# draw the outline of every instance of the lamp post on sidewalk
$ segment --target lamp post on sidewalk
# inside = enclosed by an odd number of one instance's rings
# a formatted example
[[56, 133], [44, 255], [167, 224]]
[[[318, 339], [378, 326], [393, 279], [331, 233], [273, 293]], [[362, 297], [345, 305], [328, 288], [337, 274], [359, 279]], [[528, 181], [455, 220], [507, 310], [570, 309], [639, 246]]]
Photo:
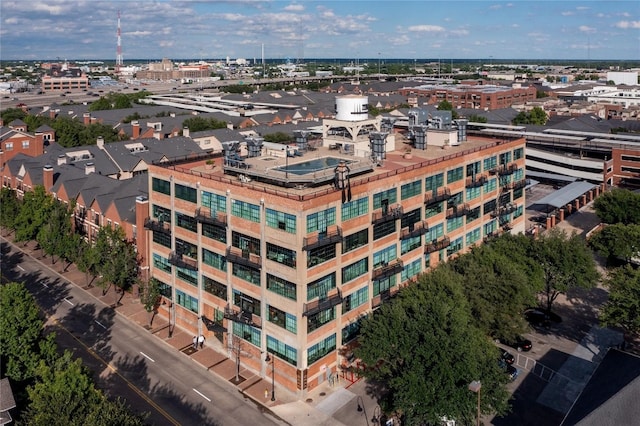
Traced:
[[367, 426], [369, 426], [369, 422], [368, 418], [362, 397], [359, 394], [357, 397], [357, 411], [360, 412], [364, 412], [364, 415]]
[[271, 397], [271, 401], [275, 401], [275, 357], [272, 358], [269, 354], [268, 352], [265, 359], [267, 363], [271, 362], [272, 368], [272, 384]]
[[477, 426], [480, 426], [480, 402], [481, 386], [481, 382], [479, 381], [473, 381], [468, 385], [468, 389], [473, 392], [478, 394], [477, 395]]

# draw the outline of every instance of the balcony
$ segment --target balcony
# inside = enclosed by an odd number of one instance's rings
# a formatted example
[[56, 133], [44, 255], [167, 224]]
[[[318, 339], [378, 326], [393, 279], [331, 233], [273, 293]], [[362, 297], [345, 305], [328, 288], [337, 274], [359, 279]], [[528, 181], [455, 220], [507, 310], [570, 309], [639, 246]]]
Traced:
[[341, 228], [336, 225], [328, 226], [324, 232], [315, 232], [309, 236], [303, 239], [303, 249], [308, 251], [317, 248], [334, 244], [341, 242], [342, 238], [342, 232]]
[[499, 176], [512, 174], [513, 173], [518, 169], [518, 167], [516, 163], [511, 163], [509, 164], [502, 164], [491, 170], [490, 169], [490, 174], [495, 175], [499, 175]]
[[425, 192], [425, 197], [424, 202], [426, 206], [447, 200], [451, 197], [451, 193], [449, 187], [441, 187], [426, 193]]
[[410, 225], [410, 226], [401, 229], [401, 233], [400, 238], [401, 240], [407, 239], [425, 234], [429, 229], [427, 221], [421, 221]]
[[502, 231], [500, 230], [495, 230], [485, 235], [485, 236], [483, 240], [485, 242], [487, 242], [493, 239], [495, 239], [499, 237], [502, 233]]
[[402, 206], [398, 205], [397, 206], [380, 209], [373, 212], [372, 219], [372, 224], [378, 224], [395, 220], [402, 218], [403, 211]]
[[311, 302], [304, 304], [303, 311], [303, 315], [308, 317], [315, 314], [320, 312], [334, 307], [342, 303], [343, 299], [341, 295], [341, 291], [338, 289], [333, 289], [325, 298], [320, 298]]
[[484, 175], [476, 175], [468, 177], [466, 179], [465, 187], [468, 188], [475, 188], [483, 186], [487, 181], [487, 177]]
[[510, 214], [516, 211], [518, 207], [516, 203], [509, 203], [503, 206], [502, 206], [496, 211], [491, 212], [491, 217], [495, 218], [496, 217], [504, 215]]
[[216, 212], [212, 213], [211, 209], [203, 207], [198, 207], [195, 211], [195, 217], [198, 222], [205, 223], [221, 227], [227, 227], [227, 219], [225, 214], [220, 212]]
[[525, 179], [521, 179], [521, 180], [510, 182], [507, 187], [509, 189], [515, 190], [518, 189], [525, 188], [527, 184], [527, 180]]
[[226, 254], [227, 261], [234, 263], [241, 264], [248, 267], [259, 269], [261, 268], [261, 256], [251, 253], [247, 250], [242, 250], [236, 247], [228, 247]]
[[169, 256], [169, 263], [175, 266], [195, 271], [199, 270], [198, 269], [197, 260], [189, 258], [175, 252], [171, 252]]
[[432, 241], [431, 243], [425, 245], [425, 251], [424, 249], [425, 254], [429, 254], [444, 249], [450, 245], [451, 243], [450, 238], [445, 236], [440, 239]]
[[465, 203], [460, 204], [454, 206], [454, 207], [447, 209], [446, 218], [450, 219], [463, 216], [469, 213], [471, 209], [469, 205]]
[[375, 280], [382, 279], [393, 275], [398, 273], [402, 271], [404, 266], [401, 259], [395, 259], [389, 262], [385, 262], [374, 269], [372, 275], [372, 279]]
[[170, 235], [171, 233], [171, 223], [167, 222], [159, 221], [148, 217], [144, 221], [144, 228], [155, 232], [159, 232]]
[[256, 315], [249, 311], [243, 311], [236, 307], [227, 306], [225, 307], [223, 317], [228, 320], [235, 322], [246, 324], [258, 328], [262, 328], [262, 322], [260, 317]]

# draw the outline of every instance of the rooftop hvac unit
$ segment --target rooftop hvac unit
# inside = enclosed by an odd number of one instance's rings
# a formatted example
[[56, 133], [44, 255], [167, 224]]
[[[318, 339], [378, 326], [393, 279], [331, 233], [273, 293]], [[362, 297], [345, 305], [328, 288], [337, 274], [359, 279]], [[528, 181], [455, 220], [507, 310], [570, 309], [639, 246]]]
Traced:
[[434, 125], [436, 129], [440, 129], [441, 130], [451, 128], [452, 119], [452, 115], [451, 111], [435, 111], [431, 113], [431, 121]]
[[249, 158], [260, 157], [264, 140], [264, 138], [258, 137], [247, 137], [245, 140], [247, 148], [248, 156]]
[[428, 118], [427, 111], [419, 108], [413, 108], [409, 110], [408, 115], [409, 126], [422, 124], [426, 123]]
[[458, 140], [459, 143], [463, 142], [467, 140], [467, 128], [468, 120], [466, 119], [459, 119], [455, 121], [455, 122], [457, 126], [457, 130]]
[[294, 139], [299, 151], [307, 151], [308, 149], [308, 136], [310, 132], [309, 131], [301, 130], [297, 130], [293, 132], [294, 134]]
[[224, 157], [228, 157], [230, 158], [236, 156], [237, 156], [237, 152], [239, 145], [239, 141], [225, 141], [227, 142], [222, 142], [221, 145], [223, 149]]
[[396, 118], [390, 117], [383, 117], [381, 121], [381, 131], [384, 132], [391, 133], [393, 129], [393, 126], [396, 120]]
[[423, 150], [427, 149], [426, 126], [422, 125], [414, 126], [411, 129], [414, 136], [414, 145], [416, 149]]
[[383, 132], [372, 132], [369, 134], [370, 144], [370, 148], [372, 155], [373, 160], [380, 164], [386, 157], [386, 138], [388, 134]]

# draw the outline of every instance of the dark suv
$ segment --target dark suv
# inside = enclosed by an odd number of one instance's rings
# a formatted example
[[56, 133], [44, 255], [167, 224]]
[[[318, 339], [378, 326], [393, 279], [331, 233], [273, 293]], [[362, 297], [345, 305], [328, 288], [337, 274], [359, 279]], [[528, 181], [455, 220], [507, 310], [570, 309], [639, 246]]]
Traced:
[[558, 323], [562, 321], [560, 317], [556, 314], [546, 311], [540, 308], [530, 308], [524, 311], [524, 317], [532, 326], [539, 327], [549, 328], [553, 323]]
[[499, 348], [500, 352], [500, 361], [501, 361], [509, 365], [513, 364], [515, 360], [515, 357], [511, 354], [503, 349]]
[[524, 352], [531, 350], [532, 346], [532, 342], [530, 340], [526, 339], [521, 336], [517, 336], [512, 339], [499, 339], [498, 342], [509, 346], [514, 348], [519, 352], [526, 351]]

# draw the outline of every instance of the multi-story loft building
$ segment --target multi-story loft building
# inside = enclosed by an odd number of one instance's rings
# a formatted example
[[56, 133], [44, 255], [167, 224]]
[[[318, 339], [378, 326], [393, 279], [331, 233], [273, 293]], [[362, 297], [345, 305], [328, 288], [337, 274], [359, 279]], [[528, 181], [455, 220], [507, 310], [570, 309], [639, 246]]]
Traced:
[[207, 336], [217, 349], [239, 357], [242, 365], [268, 377], [266, 351], [274, 355], [275, 382], [302, 397], [320, 383], [352, 366], [352, 347], [359, 328], [359, 320], [414, 280], [417, 275], [501, 232], [524, 232], [525, 178], [524, 138], [469, 137], [455, 129], [426, 130], [426, 145], [407, 152], [400, 137], [386, 147], [385, 133], [371, 132], [368, 154], [360, 145], [346, 151], [334, 143], [312, 148], [300, 137], [294, 149], [253, 139], [243, 143], [224, 143], [225, 156], [217, 159], [213, 169], [202, 161], [172, 161], [151, 165], [149, 171], [148, 217], [145, 221], [150, 260], [150, 275], [160, 281], [163, 295], [169, 302], [161, 306], [161, 313], [168, 316], [170, 323]]
[[81, 69], [77, 68], [70, 68], [66, 65], [61, 67], [53, 67], [48, 73], [42, 77], [41, 89], [46, 92], [51, 91], [76, 91], [90, 88], [89, 77], [83, 73]]

